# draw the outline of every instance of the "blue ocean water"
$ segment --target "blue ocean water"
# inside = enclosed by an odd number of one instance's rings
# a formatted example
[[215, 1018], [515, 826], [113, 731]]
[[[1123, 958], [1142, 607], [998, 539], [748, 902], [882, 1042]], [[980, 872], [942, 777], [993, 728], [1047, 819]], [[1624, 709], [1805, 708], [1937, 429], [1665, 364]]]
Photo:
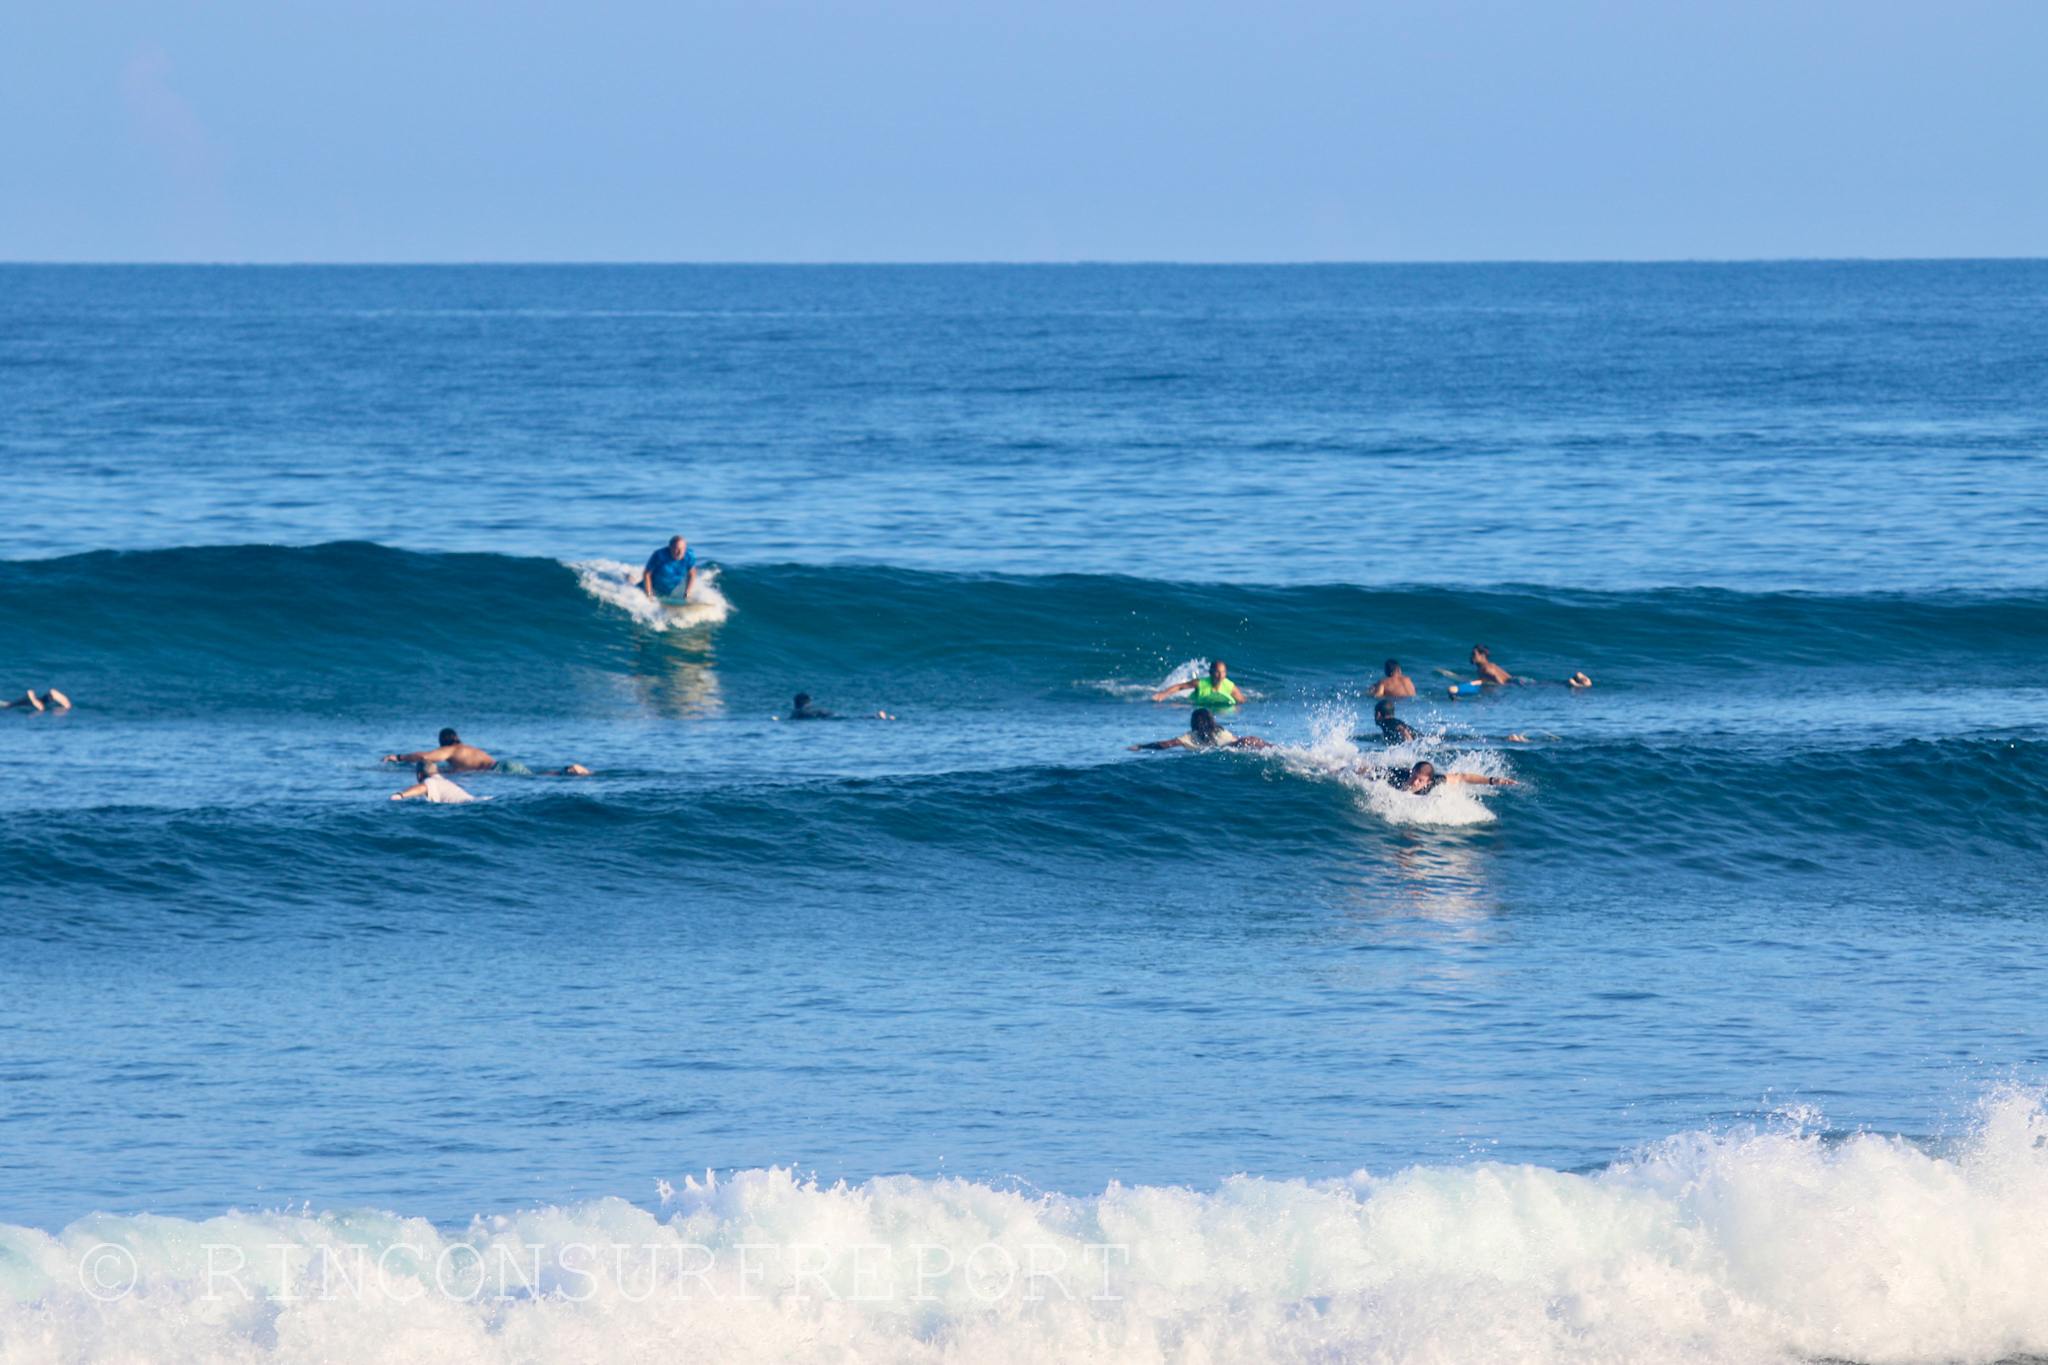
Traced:
[[[2048, 964], [2041, 889], [2048, 866], [2048, 263], [1277, 268], [0, 268], [1, 685], [64, 690], [73, 710], [0, 714], [0, 1347], [153, 1358], [655, 1358], [1273, 1360], [1990, 1360], [2048, 1352]], [[1251, 697], [1226, 723], [1270, 751], [1131, 753], [1188, 721], [1150, 693], [1220, 658]], [[919, 1281], [924, 1245], [1116, 1274], [1116, 1296], [981, 1294], [970, 1276]], [[379, 756], [428, 747], [443, 725], [526, 770], [457, 777], [482, 803], [391, 803], [410, 775]], [[623, 1259], [582, 1299], [563, 1246], [711, 1257], [703, 1277], [642, 1303]], [[672, 532], [712, 568], [700, 607], [669, 618], [618, 585]], [[552, 1258], [513, 1295], [451, 1296], [434, 1270], [460, 1255]], [[423, 1295], [332, 1301], [307, 1287], [357, 1244]], [[1399, 712], [1423, 737], [1390, 751], [1373, 737], [1367, 689], [1392, 655], [1422, 688]], [[1517, 784], [1405, 797], [1377, 774], [1421, 759]], [[1531, 684], [1450, 697], [1476, 642]], [[894, 1298], [863, 1294], [852, 1246], [883, 1247]], [[780, 720], [799, 689], [843, 719]], [[81, 1268], [116, 1247], [126, 1280]]]

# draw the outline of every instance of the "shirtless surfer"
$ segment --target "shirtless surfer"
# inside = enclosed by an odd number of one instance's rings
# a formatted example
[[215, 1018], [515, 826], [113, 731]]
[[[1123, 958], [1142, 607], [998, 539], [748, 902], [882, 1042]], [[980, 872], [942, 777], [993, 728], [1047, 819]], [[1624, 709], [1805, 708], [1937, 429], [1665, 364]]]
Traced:
[[47, 709], [68, 710], [71, 706], [68, 697], [53, 687], [47, 689], [40, 699], [32, 688], [27, 690], [23, 698], [0, 705], [0, 709], [9, 709], [18, 707], [40, 712]]
[[1416, 697], [1417, 690], [1413, 680], [1403, 673], [1398, 660], [1388, 659], [1384, 665], [1385, 676], [1370, 689], [1369, 696], [1381, 699], [1402, 699]]
[[671, 538], [667, 544], [652, 554], [643, 570], [640, 583], [649, 597], [657, 600], [674, 593], [680, 585], [685, 600], [695, 584], [695, 559], [684, 537], [678, 535]]
[[1245, 749], [1261, 749], [1273, 747], [1270, 742], [1257, 736], [1237, 736], [1218, 725], [1210, 710], [1198, 708], [1191, 715], [1189, 732], [1171, 739], [1130, 746], [1131, 750], [1162, 750], [1178, 748], [1199, 749], [1226, 747]]
[[1207, 677], [1190, 679], [1163, 689], [1152, 696], [1153, 701], [1164, 701], [1181, 692], [1192, 690], [1194, 694], [1190, 699], [1196, 707], [1219, 708], [1234, 707], [1246, 700], [1234, 682], [1228, 681], [1226, 663], [1220, 659], [1210, 664]]
[[486, 752], [462, 742], [454, 728], [444, 728], [439, 733], [439, 747], [431, 750], [404, 754], [387, 754], [382, 762], [400, 762], [445, 764], [453, 771], [488, 771], [498, 766], [496, 760]]
[[1507, 671], [1491, 661], [1489, 650], [1484, 645], [1476, 645], [1472, 648], [1470, 660], [1474, 671], [1478, 674], [1481, 681], [1504, 685], [1513, 681], [1512, 676]]

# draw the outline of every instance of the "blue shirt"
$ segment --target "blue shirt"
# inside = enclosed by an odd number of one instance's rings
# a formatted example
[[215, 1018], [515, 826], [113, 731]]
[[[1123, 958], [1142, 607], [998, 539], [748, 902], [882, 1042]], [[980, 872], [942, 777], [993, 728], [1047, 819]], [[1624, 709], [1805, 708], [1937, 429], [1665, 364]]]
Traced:
[[694, 564], [694, 551], [687, 548], [680, 559], [671, 558], [668, 547], [664, 546], [654, 553], [647, 562], [646, 569], [651, 576], [657, 595], [668, 595], [684, 584]]

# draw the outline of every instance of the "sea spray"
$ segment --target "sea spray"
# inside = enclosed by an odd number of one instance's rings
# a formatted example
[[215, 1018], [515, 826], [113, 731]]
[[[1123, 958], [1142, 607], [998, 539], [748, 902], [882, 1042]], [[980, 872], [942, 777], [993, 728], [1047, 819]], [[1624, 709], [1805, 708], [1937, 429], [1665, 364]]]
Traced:
[[2048, 1120], [2037, 1094], [1993, 1095], [1971, 1137], [1946, 1153], [1873, 1133], [1831, 1138], [1794, 1119], [1757, 1129], [1680, 1135], [1591, 1175], [1492, 1162], [1318, 1181], [1231, 1178], [1212, 1191], [1119, 1185], [1086, 1199], [953, 1180], [898, 1177], [824, 1186], [775, 1168], [668, 1186], [651, 1210], [616, 1199], [481, 1218], [457, 1230], [380, 1212], [231, 1214], [203, 1221], [96, 1215], [53, 1235], [19, 1227], [0, 1231], [0, 1334], [13, 1360], [143, 1357], [162, 1360], [606, 1359], [961, 1361], [1686, 1361], [1984, 1362], [2048, 1350]]

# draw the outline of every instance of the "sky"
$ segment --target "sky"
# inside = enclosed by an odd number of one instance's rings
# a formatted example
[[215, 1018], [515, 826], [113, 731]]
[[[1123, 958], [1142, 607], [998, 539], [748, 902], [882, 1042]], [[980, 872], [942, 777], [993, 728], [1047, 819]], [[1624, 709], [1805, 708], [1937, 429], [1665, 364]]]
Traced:
[[713, 6], [689, 0], [353, 0], [347, 5], [289, 0], [15, 0], [0, 6], [0, 260], [313, 262], [594, 261], [1389, 261], [2048, 256], [2048, 2], [1523, 0], [1172, 0], [750, 0]]

